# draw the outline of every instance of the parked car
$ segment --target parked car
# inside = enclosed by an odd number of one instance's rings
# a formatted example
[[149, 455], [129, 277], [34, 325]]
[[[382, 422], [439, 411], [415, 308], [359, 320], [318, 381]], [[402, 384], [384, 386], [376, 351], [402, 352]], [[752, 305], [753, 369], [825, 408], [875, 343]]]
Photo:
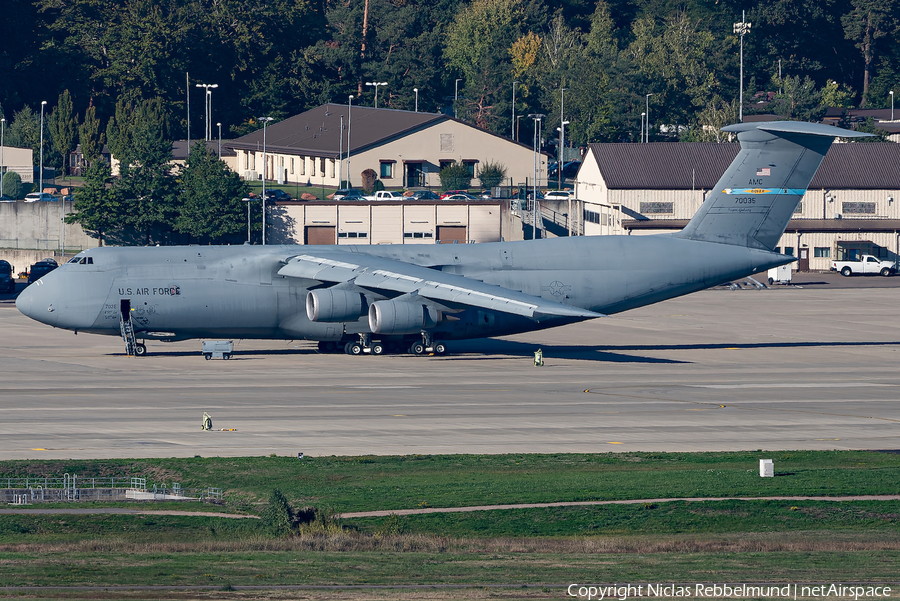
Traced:
[[448, 196], [455, 194], [467, 194], [467, 190], [448, 190], [446, 191], [441, 193], [440, 195], [440, 199], [444, 199]]
[[379, 190], [374, 192], [374, 194], [364, 196], [364, 200], [377, 201], [403, 201], [407, 199], [402, 192], [398, 191]]
[[47, 193], [40, 193], [34, 192], [26, 195], [24, 201], [26, 203], [43, 201], [50, 202], [55, 202], [59, 200], [51, 194]]
[[44, 259], [32, 265], [28, 274], [28, 285], [36, 281], [41, 277], [54, 270], [59, 266], [56, 261], [52, 259]]
[[466, 201], [477, 200], [477, 198], [465, 192], [458, 192], [458, 193], [442, 196], [440, 200], [449, 201], [459, 201], [464, 200]]
[[11, 293], [15, 292], [16, 286], [15, 278], [13, 274], [13, 269], [9, 262], [0, 259], [0, 289], [7, 293]]
[[266, 189], [266, 199], [270, 201], [290, 201], [294, 199], [287, 193], [282, 190], [278, 189]]
[[574, 193], [570, 190], [550, 190], [543, 194], [544, 199], [551, 200], [567, 200], [571, 198], [574, 199]]
[[364, 194], [359, 190], [350, 188], [348, 189], [337, 189], [331, 198], [336, 201], [341, 200], [364, 200]]
[[16, 202], [16, 199], [4, 195], [0, 195], [0, 202]]
[[830, 270], [838, 272], [847, 277], [857, 274], [863, 274], [887, 276], [891, 276], [896, 274], [895, 263], [892, 261], [881, 260], [871, 255], [863, 254], [858, 257], [848, 261], [833, 261]]
[[420, 190], [413, 193], [410, 198], [417, 200], [439, 200], [441, 197], [433, 191], [427, 190]]

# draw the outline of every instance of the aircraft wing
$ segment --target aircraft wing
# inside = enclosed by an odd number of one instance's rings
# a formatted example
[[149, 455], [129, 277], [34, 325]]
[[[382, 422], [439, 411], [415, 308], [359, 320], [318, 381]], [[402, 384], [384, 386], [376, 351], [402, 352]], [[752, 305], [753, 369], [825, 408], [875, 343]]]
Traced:
[[284, 276], [309, 279], [329, 283], [351, 283], [362, 288], [414, 295], [435, 301], [499, 311], [522, 316], [539, 321], [547, 317], [569, 317], [592, 318], [604, 316], [598, 313], [567, 305], [455, 274], [451, 274], [391, 259], [356, 253], [333, 252], [317, 250], [290, 258], [277, 274]]

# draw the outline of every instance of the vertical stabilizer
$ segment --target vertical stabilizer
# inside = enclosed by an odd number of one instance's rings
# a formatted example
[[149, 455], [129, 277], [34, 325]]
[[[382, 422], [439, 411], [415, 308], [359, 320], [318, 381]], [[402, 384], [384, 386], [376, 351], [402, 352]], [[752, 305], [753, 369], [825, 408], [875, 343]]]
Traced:
[[722, 131], [737, 132], [741, 150], [691, 221], [677, 236], [691, 239], [770, 250], [778, 243], [791, 217], [834, 139], [838, 137], [861, 137], [869, 135], [820, 124], [785, 121], [781, 122], [745, 123], [724, 127]]

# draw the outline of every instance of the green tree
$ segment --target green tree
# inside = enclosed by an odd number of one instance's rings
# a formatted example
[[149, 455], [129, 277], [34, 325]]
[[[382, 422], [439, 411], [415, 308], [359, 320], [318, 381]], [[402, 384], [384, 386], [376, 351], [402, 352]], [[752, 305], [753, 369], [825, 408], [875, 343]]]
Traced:
[[852, 9], [841, 17], [845, 33], [847, 39], [854, 41], [856, 48], [861, 51], [863, 59], [863, 76], [862, 99], [859, 107], [863, 109], [866, 105], [873, 62], [876, 56], [876, 41], [880, 38], [896, 32], [898, 27], [897, 15], [900, 10], [900, 0], [850, 0]]
[[115, 116], [111, 119], [106, 131], [107, 143], [114, 158], [119, 161], [119, 177], [114, 187], [123, 204], [123, 217], [126, 223], [144, 235], [145, 242], [149, 243], [154, 236], [163, 236], [174, 224], [176, 213], [175, 200], [177, 185], [171, 171], [172, 143], [167, 134], [167, 120], [161, 99], [143, 100], [135, 105], [128, 102], [117, 103]]
[[798, 76], [788, 76], [783, 79], [783, 90], [768, 107], [771, 111], [786, 119], [797, 119], [805, 121], [817, 121], [824, 115], [825, 107], [822, 103], [822, 95], [815, 87], [814, 81], [807, 75], [802, 79]]
[[486, 161], [481, 167], [479, 171], [479, 180], [482, 186], [486, 188], [492, 188], [500, 185], [507, 173], [506, 167], [498, 162]]
[[84, 186], [76, 189], [74, 197], [73, 212], [65, 217], [68, 223], [80, 223], [87, 232], [98, 239], [99, 246], [103, 246], [105, 238], [114, 230], [120, 231], [126, 219], [123, 206], [118, 195], [111, 185], [112, 179], [109, 164], [103, 160], [95, 160], [90, 165], [86, 174]]
[[471, 184], [472, 177], [467, 167], [463, 163], [455, 162], [440, 170], [439, 175], [442, 190], [455, 190], [459, 189], [463, 190], [468, 189]]
[[79, 125], [78, 130], [81, 147], [81, 151], [85, 162], [89, 165], [101, 157], [102, 148], [105, 143], [105, 134], [100, 131], [100, 121], [97, 117], [96, 113], [96, 109], [92, 104], [86, 109], [83, 123]]
[[74, 150], [76, 145], [78, 125], [74, 114], [72, 100], [67, 88], [59, 97], [57, 105], [49, 116], [48, 125], [56, 151], [63, 157], [62, 164], [64, 175], [68, 174], [68, 162], [67, 158], [70, 152]]
[[21, 178], [18, 173], [12, 171], [4, 173], [2, 190], [0, 192], [4, 196], [15, 199], [19, 199], [22, 198], [24, 189]]
[[40, 150], [40, 116], [29, 107], [25, 106], [14, 114], [12, 122], [7, 128], [5, 144], [12, 147], [27, 148], [31, 148], [34, 153], [34, 160], [38, 160], [38, 154]]
[[268, 503], [261, 516], [261, 520], [266, 529], [271, 533], [277, 536], [289, 536], [296, 530], [297, 524], [296, 512], [279, 489], [274, 489], [269, 496]]
[[852, 89], [848, 88], [845, 91], [836, 81], [829, 79], [821, 91], [822, 103], [825, 107], [844, 108], [851, 108], [852, 102], [854, 95]]
[[175, 229], [190, 236], [214, 243], [236, 242], [242, 239], [245, 228], [245, 202], [241, 200], [249, 194], [249, 186], [201, 142], [197, 142], [191, 149], [181, 176], [182, 185], [178, 205], [179, 213], [175, 221]]

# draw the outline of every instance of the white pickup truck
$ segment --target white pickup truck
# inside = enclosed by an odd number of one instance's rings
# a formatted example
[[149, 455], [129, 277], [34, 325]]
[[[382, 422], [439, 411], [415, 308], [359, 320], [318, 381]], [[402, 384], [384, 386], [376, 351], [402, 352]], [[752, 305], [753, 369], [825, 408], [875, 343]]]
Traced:
[[394, 191], [380, 190], [382, 191], [377, 191], [373, 194], [364, 196], [364, 200], [383, 201], [400, 201], [405, 200], [403, 193], [398, 191]]
[[863, 274], [889, 276], [896, 274], [896, 266], [894, 262], [881, 260], [871, 255], [860, 255], [859, 260], [843, 261], [832, 261], [831, 270], [839, 272], [844, 276], [850, 276], [856, 274]]

